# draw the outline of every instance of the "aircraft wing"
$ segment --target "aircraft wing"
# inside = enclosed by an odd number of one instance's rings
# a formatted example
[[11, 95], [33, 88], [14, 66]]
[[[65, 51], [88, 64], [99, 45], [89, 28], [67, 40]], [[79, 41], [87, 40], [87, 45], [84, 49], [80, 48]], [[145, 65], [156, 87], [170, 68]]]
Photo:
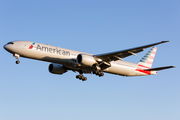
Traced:
[[124, 50], [120, 51], [118, 51], [110, 53], [95, 55], [94, 54], [94, 58], [99, 59], [100, 59], [107, 62], [119, 60], [123, 60], [122, 59], [131, 55], [136, 55], [136, 53], [138, 53], [142, 51], [147, 48], [160, 44], [165, 43], [170, 41], [162, 41], [160, 42], [159, 42], [152, 44], [147, 45], [134, 48]]

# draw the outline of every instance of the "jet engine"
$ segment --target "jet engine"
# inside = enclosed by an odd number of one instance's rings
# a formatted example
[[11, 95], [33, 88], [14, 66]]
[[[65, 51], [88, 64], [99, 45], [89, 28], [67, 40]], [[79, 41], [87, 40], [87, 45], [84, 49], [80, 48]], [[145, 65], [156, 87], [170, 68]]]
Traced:
[[63, 73], [67, 72], [67, 69], [62, 65], [53, 63], [49, 65], [49, 72], [54, 74], [58, 74], [62, 75]]
[[94, 57], [87, 55], [79, 54], [77, 57], [77, 63], [88, 66], [91, 66], [96, 63], [96, 59], [95, 61]]

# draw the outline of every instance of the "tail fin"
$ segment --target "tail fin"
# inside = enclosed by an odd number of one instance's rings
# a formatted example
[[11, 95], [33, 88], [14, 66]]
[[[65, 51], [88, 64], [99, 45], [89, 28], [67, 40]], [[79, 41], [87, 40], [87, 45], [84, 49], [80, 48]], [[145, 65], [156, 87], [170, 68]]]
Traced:
[[143, 68], [143, 69], [147, 68], [145, 69], [150, 69], [153, 63], [154, 58], [157, 50], [157, 47], [152, 47], [144, 57], [138, 62], [138, 66]]

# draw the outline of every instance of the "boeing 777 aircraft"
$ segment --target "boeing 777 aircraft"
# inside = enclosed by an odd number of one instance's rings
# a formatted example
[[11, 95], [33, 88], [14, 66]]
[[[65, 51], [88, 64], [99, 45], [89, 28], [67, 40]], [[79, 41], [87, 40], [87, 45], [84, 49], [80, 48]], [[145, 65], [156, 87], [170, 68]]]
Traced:
[[[151, 68], [155, 55], [157, 49], [158, 48], [153, 46], [164, 43], [168, 42], [170, 41], [163, 41], [156, 43], [138, 47], [133, 48], [114, 52], [102, 54], [97, 54], [97, 55], [76, 51], [67, 49], [53, 46], [46, 44], [42, 44], [34, 42], [26, 41], [13, 41], [4, 45], [4, 49], [13, 54], [13, 56], [17, 59], [16, 64], [20, 64], [19, 57], [23, 57], [33, 59], [49, 62], [52, 62], [49, 66], [49, 72], [55, 74], [59, 74], [61, 75], [69, 70], [71, 70], [75, 72], [79, 72], [79, 75], [76, 76], [76, 78], [86, 82], [87, 78], [83, 76], [84, 73], [95, 74], [99, 76], [104, 76], [103, 72], [124, 76], [137, 76], [152, 75], [157, 74], [157, 71], [170, 68], [172, 68], [175, 66], [170, 66], [155, 68]], [[140, 52], [149, 47], [152, 47], [148, 52], [137, 64], [124, 61], [122, 59], [131, 55], [135, 55]]]

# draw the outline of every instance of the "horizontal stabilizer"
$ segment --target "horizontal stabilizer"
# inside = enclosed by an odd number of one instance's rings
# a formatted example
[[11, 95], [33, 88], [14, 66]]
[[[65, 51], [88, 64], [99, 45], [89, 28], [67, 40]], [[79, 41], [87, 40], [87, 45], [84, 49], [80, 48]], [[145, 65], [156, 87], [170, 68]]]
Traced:
[[144, 69], [147, 71], [157, 71], [167, 69], [176, 67], [174, 66], [167, 66], [165, 67], [161, 67], [149, 69]]

